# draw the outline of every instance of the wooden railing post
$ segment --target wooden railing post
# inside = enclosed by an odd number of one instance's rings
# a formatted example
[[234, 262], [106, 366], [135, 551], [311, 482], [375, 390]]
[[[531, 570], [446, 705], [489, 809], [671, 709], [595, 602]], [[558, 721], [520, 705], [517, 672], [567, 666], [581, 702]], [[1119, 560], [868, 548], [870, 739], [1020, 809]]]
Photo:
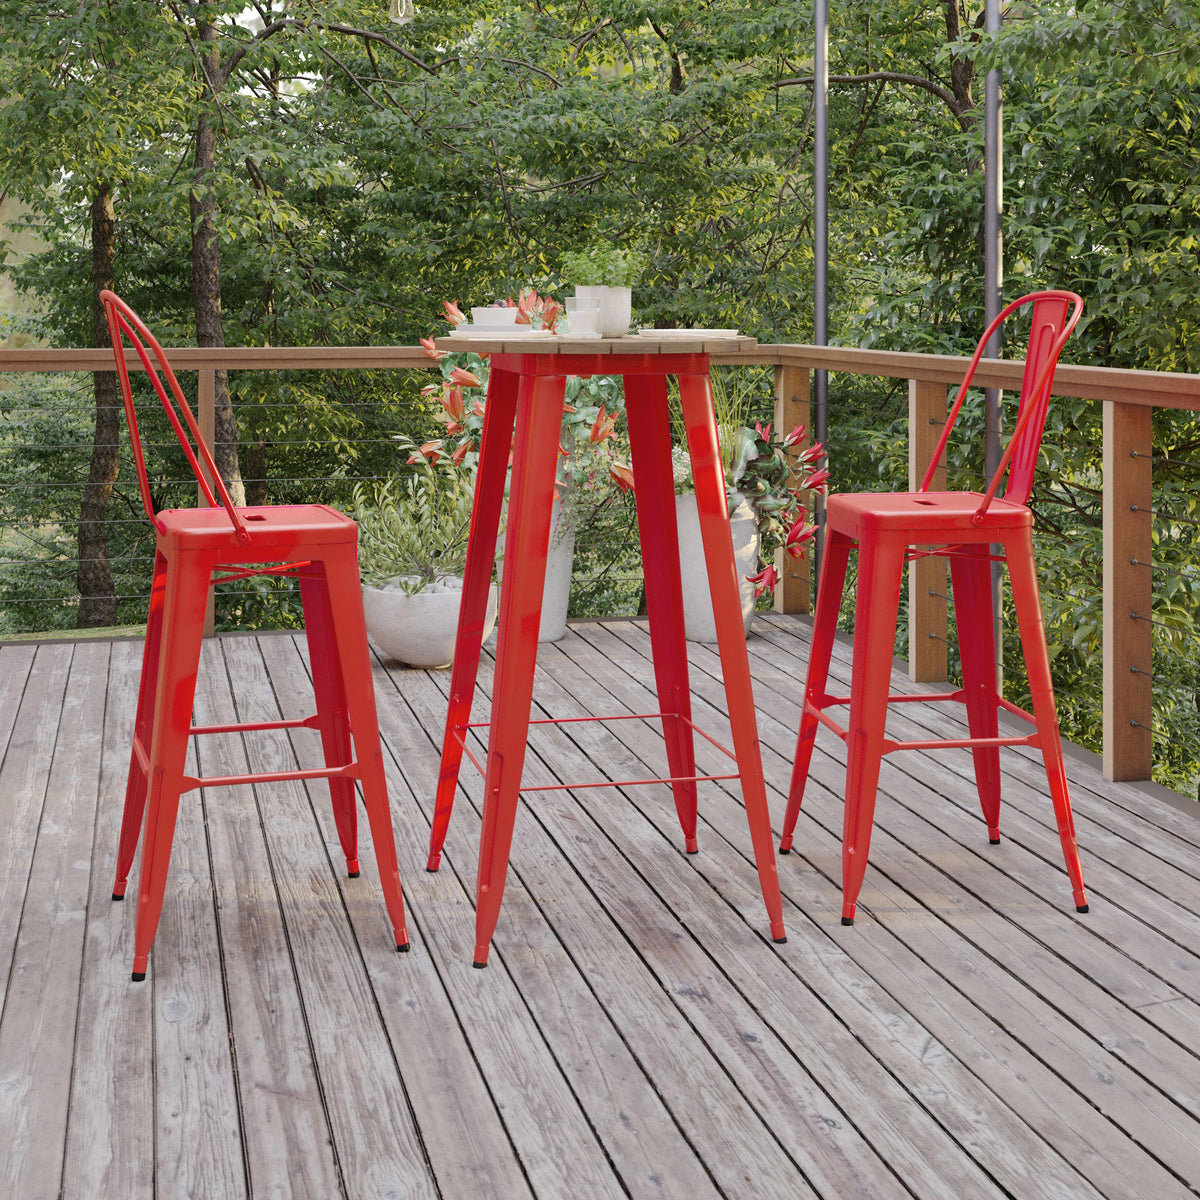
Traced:
[[[210, 452], [214, 450], [215, 436], [215, 369], [200, 369], [198, 373], [197, 406], [197, 420], [203, 440]], [[207, 602], [204, 626], [204, 637], [212, 637], [215, 632], [215, 619], [213, 594], [210, 589]], [[207, 501], [198, 483], [198, 504], [206, 507]], [[209, 480], [211, 487], [215, 481]]]
[[[792, 459], [811, 443], [809, 382], [811, 374], [807, 368], [791, 366], [775, 366], [774, 426], [780, 435], [785, 435], [799, 424], [806, 428], [805, 438], [790, 451]], [[808, 614], [811, 610], [811, 566], [812, 552], [810, 547], [803, 558], [793, 559], [780, 549], [776, 553], [775, 566], [779, 577], [774, 596], [774, 610], [779, 613]]]
[[[948, 673], [947, 634], [947, 571], [945, 558], [931, 557], [914, 559], [909, 566], [909, 677], [916, 682], [945, 681]], [[920, 485], [937, 445], [947, 414], [947, 384], [917, 379], [909, 379], [909, 486], [913, 491]], [[946, 470], [944, 459], [934, 476], [932, 487], [936, 490], [946, 489]]]
[[1152, 407], [1114, 402], [1103, 405], [1103, 773], [1107, 780], [1143, 780], [1152, 777], [1152, 573]]

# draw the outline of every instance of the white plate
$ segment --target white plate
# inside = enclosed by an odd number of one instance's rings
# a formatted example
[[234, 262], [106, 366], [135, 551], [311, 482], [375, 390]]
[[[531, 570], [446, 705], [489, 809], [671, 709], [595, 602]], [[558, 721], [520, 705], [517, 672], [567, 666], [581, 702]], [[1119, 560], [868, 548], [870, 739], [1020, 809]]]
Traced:
[[737, 337], [738, 329], [720, 329], [698, 328], [693, 329], [640, 327], [638, 333], [642, 336], [664, 339], [728, 338]]

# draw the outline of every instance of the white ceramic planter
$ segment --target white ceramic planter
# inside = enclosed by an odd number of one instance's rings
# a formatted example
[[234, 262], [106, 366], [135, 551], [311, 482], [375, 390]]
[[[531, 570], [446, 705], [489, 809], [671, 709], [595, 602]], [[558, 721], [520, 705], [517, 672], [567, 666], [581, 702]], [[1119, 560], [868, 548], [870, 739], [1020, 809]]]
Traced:
[[[416, 595], [408, 596], [397, 586], [379, 588], [363, 585], [363, 604], [368, 633], [380, 650], [397, 661], [419, 668], [443, 668], [451, 665], [454, 653], [462, 588], [462, 579], [447, 577]], [[494, 584], [490, 588], [484, 632], [485, 640], [494, 626], [497, 608], [497, 589]]]
[[[564, 506], [556, 495], [552, 508], [550, 534], [538, 642], [556, 641], [565, 636], [576, 532], [573, 524], [564, 525]], [[502, 538], [498, 547], [497, 574], [502, 580], [504, 544]]]
[[[676, 496], [676, 515], [678, 530], [685, 630], [688, 640], [715, 643], [717, 638], [708, 579], [701, 538], [695, 494]], [[755, 605], [754, 586], [746, 577], [756, 573], [759, 536], [753, 511], [748, 501], [742, 498], [735, 508], [731, 520], [731, 524], [745, 635], [749, 635]]]
[[593, 298], [600, 301], [599, 332], [602, 336], [621, 336], [628, 332], [632, 316], [630, 288], [593, 285], [575, 287], [575, 294], [582, 299]]

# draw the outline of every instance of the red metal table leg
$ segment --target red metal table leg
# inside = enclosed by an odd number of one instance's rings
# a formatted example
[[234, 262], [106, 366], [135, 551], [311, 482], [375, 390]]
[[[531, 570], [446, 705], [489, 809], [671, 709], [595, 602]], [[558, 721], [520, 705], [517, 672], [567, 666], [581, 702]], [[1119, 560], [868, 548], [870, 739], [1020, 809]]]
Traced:
[[[631, 375], [624, 378], [625, 395], [654, 669], [670, 776], [677, 778], [695, 775], [690, 697], [671, 456], [671, 442], [666, 379], [661, 376]], [[697, 788], [695, 782], [672, 784], [673, 794], [688, 854], [698, 849], [696, 834]]]
[[440, 772], [426, 870], [437, 871], [452, 811], [463, 752], [460, 733], [470, 720], [495, 556], [518, 394], [518, 375], [494, 366], [489, 376], [485, 415], [450, 687], [450, 700], [444, 733]]
[[772, 938], [779, 943], [786, 940], [774, 847], [762, 768], [739, 588], [736, 573], [723, 474], [720, 462], [710, 383], [708, 374], [679, 374], [679, 383], [716, 629], [732, 735], [760, 884], [768, 914]]
[[549, 537], [556, 463], [560, 438], [565, 378], [552, 377], [522, 378], [519, 395], [506, 542], [506, 562], [501, 591], [492, 714], [489, 736], [477, 893], [475, 967], [485, 967], [502, 899], [526, 748]]

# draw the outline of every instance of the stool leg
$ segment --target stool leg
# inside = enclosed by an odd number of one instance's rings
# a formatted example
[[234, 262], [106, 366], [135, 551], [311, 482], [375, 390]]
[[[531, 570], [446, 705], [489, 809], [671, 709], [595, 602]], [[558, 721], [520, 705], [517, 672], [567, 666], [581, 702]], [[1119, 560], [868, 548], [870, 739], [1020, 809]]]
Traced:
[[[670, 775], [676, 779], [695, 775], [688, 668], [671, 457], [671, 443], [666, 379], [661, 376], [625, 376], [624, 384], [654, 671]], [[673, 796], [688, 853], [696, 853], [697, 787], [693, 781], [672, 783]]]
[[506, 543], [506, 563], [501, 590], [495, 676], [487, 759], [477, 891], [475, 967], [485, 967], [502, 899], [526, 748], [550, 527], [565, 381], [562, 377], [521, 378]]
[[1013, 597], [1039, 738], [1066, 866], [1071, 883], [1077, 912], [1088, 910], [1063, 758], [1035, 569], [1031, 535], [1026, 531], [1006, 545]]
[[867, 862], [886, 724], [887, 708], [905, 546], [871, 537], [860, 544], [850, 709], [847, 730], [847, 775], [843, 838], [843, 925], [852, 924]]
[[364, 802], [382, 888], [397, 950], [408, 951], [409, 945], [378, 722], [355, 545], [329, 547], [324, 560], [331, 625], [342, 674], [342, 681]]
[[828, 533], [821, 569], [807, 677], [786, 812], [779, 847], [781, 853], [788, 853], [793, 846], [793, 835], [802, 802], [819, 722], [817, 713], [825, 706], [828, 694], [826, 689], [849, 556], [854, 541], [834, 529]]
[[735, 567], [723, 472], [720, 461], [709, 375], [681, 374], [678, 379], [694, 480], [700, 527], [710, 588], [732, 736], [758, 874], [774, 942], [786, 941], [773, 838], [763, 776], [739, 587]]
[[518, 378], [514, 373], [494, 368], [490, 371], [479, 464], [477, 475], [450, 687], [450, 699], [444, 732], [441, 762], [427, 865], [429, 872], [438, 869], [454, 802], [463, 751], [462, 741], [471, 713], [498, 534], [518, 393]]
[[[320, 568], [309, 568], [300, 575], [300, 589], [320, 733], [326, 767], [342, 766], [353, 761], [346, 694], [324, 570]], [[357, 877], [361, 871], [358, 860], [356, 795], [352, 779], [330, 777], [329, 784], [334, 818], [349, 877]]]
[[[152, 740], [153, 722], [160, 656], [167, 567], [165, 557], [159, 552], [155, 559], [134, 729], [135, 744], [139, 742], [144, 753], [148, 755]], [[141, 829], [149, 780], [134, 748], [131, 752], [112, 899], [123, 900]]]
[[[997, 670], [995, 657], [991, 573], [988, 545], [963, 546], [950, 560], [956, 622], [970, 737], [995, 738], [998, 734]], [[990, 843], [1000, 842], [999, 823], [1001, 792], [999, 747], [972, 747], [977, 787]]]
[[150, 953], [160, 919], [186, 759], [212, 562], [194, 554], [179, 554], [167, 565], [151, 744], [148, 748], [148, 799], [140, 869], [132, 978], [137, 982], [145, 978]]

